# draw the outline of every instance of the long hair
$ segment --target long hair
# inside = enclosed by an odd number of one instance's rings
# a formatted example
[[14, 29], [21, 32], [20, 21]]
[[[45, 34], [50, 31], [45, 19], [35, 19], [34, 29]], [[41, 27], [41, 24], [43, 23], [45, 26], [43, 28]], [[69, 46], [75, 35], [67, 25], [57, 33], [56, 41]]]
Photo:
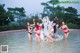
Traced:
[[53, 25], [54, 31], [55, 34], [57, 31], [56, 24], [58, 23], [55, 21], [52, 22], [55, 23], [56, 23], [54, 27]]

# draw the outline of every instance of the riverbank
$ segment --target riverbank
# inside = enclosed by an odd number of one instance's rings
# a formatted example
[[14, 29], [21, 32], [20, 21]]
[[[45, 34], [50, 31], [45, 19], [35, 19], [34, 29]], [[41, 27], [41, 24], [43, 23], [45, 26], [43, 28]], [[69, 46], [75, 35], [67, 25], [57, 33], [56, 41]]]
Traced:
[[[0, 34], [8, 33], [12, 33], [17, 32], [15, 33], [20, 32], [25, 32], [27, 30], [25, 29], [21, 29], [19, 30], [13, 30], [5, 31], [1, 31]], [[71, 31], [80, 31], [80, 29], [68, 29]]]
[[13, 30], [5, 31], [1, 31], [0, 34], [8, 33], [12, 33], [17, 32], [15, 33], [19, 32], [23, 32], [27, 30], [25, 29], [21, 29], [19, 30]]

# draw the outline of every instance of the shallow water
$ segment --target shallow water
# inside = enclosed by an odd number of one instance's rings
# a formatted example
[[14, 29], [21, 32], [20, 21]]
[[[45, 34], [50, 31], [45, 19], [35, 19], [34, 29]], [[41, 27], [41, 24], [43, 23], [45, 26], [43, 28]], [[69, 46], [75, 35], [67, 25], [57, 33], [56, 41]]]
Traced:
[[[10, 33], [0, 34], [0, 45], [8, 45], [9, 49], [8, 47], [8, 53], [80, 53], [80, 30], [74, 30], [70, 32], [68, 40], [63, 40], [65, 39], [51, 43], [47, 42], [43, 42], [39, 43], [33, 40], [31, 41], [28, 40], [28, 36], [26, 31], [21, 31], [23, 32], [19, 31], [21, 32], [15, 32], [11, 33], [13, 32]], [[59, 31], [58, 32], [59, 34], [63, 34], [63, 32]]]

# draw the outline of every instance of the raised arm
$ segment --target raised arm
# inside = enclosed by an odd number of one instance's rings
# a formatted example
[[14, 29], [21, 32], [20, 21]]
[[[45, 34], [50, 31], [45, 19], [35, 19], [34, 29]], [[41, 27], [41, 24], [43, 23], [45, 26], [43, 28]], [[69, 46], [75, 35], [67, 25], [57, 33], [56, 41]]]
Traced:
[[59, 28], [60, 30], [62, 26], [60, 26]]
[[35, 19], [33, 19], [33, 24], [29, 25], [31, 26], [35, 26]]
[[43, 25], [44, 23], [44, 22], [42, 18], [40, 19], [42, 22]]
[[33, 23], [35, 26], [35, 19], [33, 19]]

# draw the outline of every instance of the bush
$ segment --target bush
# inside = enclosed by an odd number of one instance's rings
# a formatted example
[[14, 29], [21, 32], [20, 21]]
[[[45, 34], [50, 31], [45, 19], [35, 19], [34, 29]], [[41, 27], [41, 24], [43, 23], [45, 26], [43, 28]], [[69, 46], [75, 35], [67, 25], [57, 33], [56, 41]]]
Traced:
[[19, 29], [19, 25], [18, 25], [14, 23], [10, 23], [9, 25], [8, 23], [9, 30], [14, 30]]
[[68, 23], [67, 25], [69, 29], [79, 29], [78, 25], [76, 24]]
[[0, 31], [14, 30], [23, 29], [27, 28], [26, 27], [26, 25], [24, 24], [20, 26], [19, 24], [15, 23], [9, 23], [8, 25], [0, 26]]
[[4, 31], [8, 30], [8, 26], [6, 25], [4, 26], [0, 26], [0, 31]]

